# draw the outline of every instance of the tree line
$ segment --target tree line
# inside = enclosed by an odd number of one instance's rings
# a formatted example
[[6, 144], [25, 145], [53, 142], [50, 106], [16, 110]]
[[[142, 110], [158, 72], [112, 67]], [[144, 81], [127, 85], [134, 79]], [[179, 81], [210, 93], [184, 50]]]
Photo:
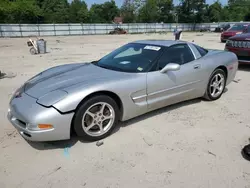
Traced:
[[172, 0], [124, 0], [123, 4], [119, 9], [114, 0], [107, 1], [102, 4], [92, 4], [89, 10], [85, 0], [72, 0], [70, 3], [66, 0], [0, 0], [0, 23], [70, 23], [112, 23], [115, 16], [119, 16], [123, 17], [123, 23], [171, 23], [175, 22], [184, 23], [221, 22], [232, 21], [230, 22], [245, 21], [250, 21], [250, 0], [228, 0], [228, 4], [223, 6], [219, 0], [210, 5], [206, 3], [206, 0], [179, 0], [179, 4], [174, 4]]

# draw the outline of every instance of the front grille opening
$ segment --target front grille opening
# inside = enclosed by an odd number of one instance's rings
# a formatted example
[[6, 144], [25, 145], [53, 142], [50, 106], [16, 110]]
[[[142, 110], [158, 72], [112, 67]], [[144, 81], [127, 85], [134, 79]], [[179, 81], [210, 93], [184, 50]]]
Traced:
[[25, 132], [23, 132], [24, 135], [28, 137], [31, 137], [31, 135]]
[[250, 61], [250, 57], [248, 56], [237, 56], [238, 58], [238, 60], [243, 60]]
[[26, 123], [18, 119], [16, 119], [16, 121], [21, 127], [26, 128]]

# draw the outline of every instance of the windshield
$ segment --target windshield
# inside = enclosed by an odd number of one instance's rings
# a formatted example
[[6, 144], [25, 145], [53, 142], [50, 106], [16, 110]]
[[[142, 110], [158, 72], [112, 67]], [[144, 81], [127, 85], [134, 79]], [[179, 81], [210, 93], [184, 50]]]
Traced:
[[121, 47], [107, 55], [94, 64], [96, 65], [107, 69], [108, 69], [125, 72], [147, 72], [150, 67], [152, 66], [154, 61], [162, 51], [162, 47], [158, 46], [144, 44], [130, 43]]
[[243, 30], [245, 26], [242, 24], [236, 24], [238, 25], [233, 25], [232, 27], [227, 30], [229, 31], [242, 31]]

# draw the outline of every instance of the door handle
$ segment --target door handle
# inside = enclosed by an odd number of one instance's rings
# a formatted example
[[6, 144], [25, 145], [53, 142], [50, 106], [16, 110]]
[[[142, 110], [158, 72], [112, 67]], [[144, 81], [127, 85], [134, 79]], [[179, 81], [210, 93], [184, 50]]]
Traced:
[[194, 69], [200, 69], [200, 64], [196, 64], [198, 65], [194, 65]]

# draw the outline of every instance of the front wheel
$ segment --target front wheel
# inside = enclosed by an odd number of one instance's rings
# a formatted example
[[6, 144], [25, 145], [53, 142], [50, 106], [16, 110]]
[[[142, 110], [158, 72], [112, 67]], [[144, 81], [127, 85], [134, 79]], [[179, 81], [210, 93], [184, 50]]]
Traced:
[[83, 103], [79, 108], [76, 113], [74, 118], [73, 123], [74, 128], [77, 135], [84, 138], [85, 140], [92, 141], [96, 141], [104, 138], [110, 135], [118, 122], [119, 118], [119, 109], [116, 103], [111, 97], [103, 95], [99, 95], [91, 98], [84, 102]]
[[216, 69], [212, 74], [210, 78], [208, 83], [206, 92], [204, 97], [208, 100], [210, 100], [210, 101], [219, 99], [223, 93], [226, 85], [226, 75], [224, 71], [220, 69]]

